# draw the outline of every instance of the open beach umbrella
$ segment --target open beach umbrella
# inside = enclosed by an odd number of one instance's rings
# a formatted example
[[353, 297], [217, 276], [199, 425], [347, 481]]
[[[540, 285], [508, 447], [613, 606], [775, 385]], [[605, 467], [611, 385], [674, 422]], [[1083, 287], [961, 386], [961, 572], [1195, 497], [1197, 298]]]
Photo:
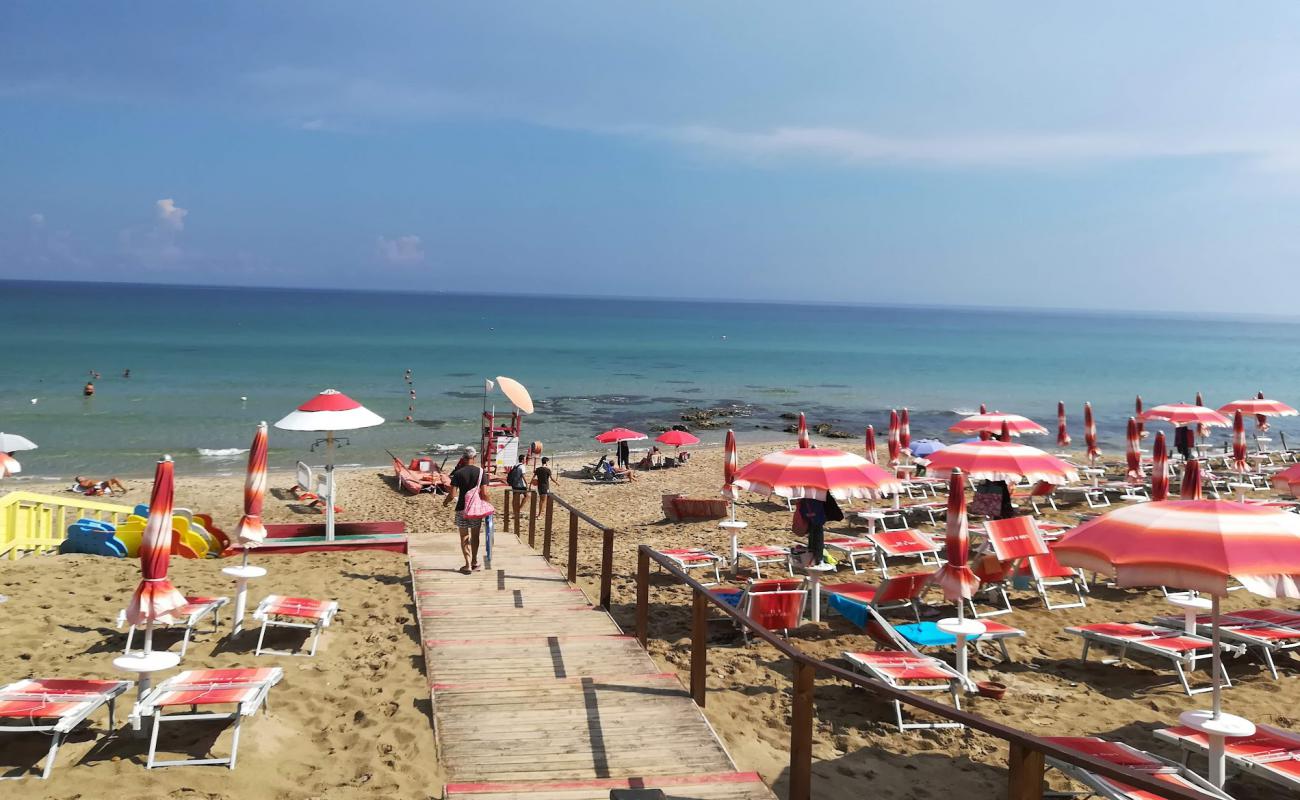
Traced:
[[1069, 447], [1072, 441], [1067, 428], [1066, 412], [1065, 403], [1062, 401], [1058, 401], [1057, 417], [1058, 419], [1057, 446], [1063, 449]]
[[1296, 495], [1300, 489], [1300, 464], [1294, 464], [1273, 475], [1272, 482], [1274, 489], [1282, 493]]
[[1256, 416], [1256, 426], [1262, 432], [1266, 432], [1269, 428], [1267, 417], [1276, 416], [1280, 417], [1295, 416], [1299, 413], [1295, 408], [1276, 400], [1265, 399], [1262, 392], [1258, 392], [1258, 398], [1234, 401], [1218, 408], [1219, 412], [1226, 415], [1238, 411]]
[[1079, 479], [1077, 470], [1070, 464], [1037, 448], [1015, 442], [987, 441], [974, 441], [950, 445], [932, 454], [929, 458], [928, 473], [937, 475], [956, 469], [961, 469], [970, 480], [983, 480], [1015, 482], [1024, 477], [1030, 482], [1044, 482], [1056, 485], [1062, 485]]
[[946, 446], [940, 440], [927, 438], [913, 441], [910, 449], [914, 457], [923, 459], [940, 450]]
[[868, 425], [865, 430], [865, 459], [874, 464], [878, 463], [877, 446], [875, 431], [873, 425]]
[[1141, 395], [1137, 395], [1135, 403], [1135, 414], [1138, 434], [1141, 439], [1147, 436], [1142, 420], [1143, 406]]
[[1127, 424], [1126, 473], [1130, 480], [1140, 482], [1143, 476], [1141, 466], [1141, 454], [1138, 423], [1135, 417], [1130, 417]]
[[1090, 402], [1085, 402], [1084, 407], [1084, 425], [1086, 454], [1090, 461], [1095, 464], [1102, 454], [1098, 446], [1096, 426]]
[[799, 448], [811, 448], [812, 446], [807, 426], [805, 414], [802, 412], [799, 413], [797, 428], [797, 443]]
[[901, 459], [901, 453], [900, 424], [898, 412], [891, 409], [890, 416], [887, 444], [889, 463], [892, 467], [898, 465]]
[[678, 448], [699, 443], [699, 438], [688, 432], [675, 429], [663, 432], [654, 440], [668, 446], [672, 446]]
[[857, 498], [871, 499], [882, 494], [895, 493], [902, 490], [902, 483], [888, 471], [859, 456], [830, 448], [796, 448], [767, 454], [737, 471], [734, 482], [735, 487], [763, 495], [775, 495], [789, 499], [815, 498], [824, 501], [828, 493], [838, 500]]
[[625, 428], [617, 427], [596, 435], [595, 440], [604, 444], [614, 444], [623, 441], [633, 441], [644, 440], [648, 438], [646, 434]]
[[1202, 480], [1199, 460], [1193, 459], [1185, 463], [1178, 496], [1183, 500], [1202, 500]]
[[1237, 473], [1242, 474], [1250, 471], [1247, 448], [1244, 422], [1244, 418], [1241, 410], [1235, 410], [1233, 414], [1233, 426], [1232, 449], [1233, 468]]
[[1153, 446], [1153, 464], [1151, 480], [1151, 497], [1153, 501], [1161, 501], [1167, 499], [1169, 492], [1168, 456], [1165, 437], [1163, 432], [1157, 432]]
[[901, 410], [900, 416], [899, 435], [899, 440], [901, 448], [905, 451], [910, 451], [911, 442], [910, 423], [910, 412], [906, 407]]
[[20, 435], [0, 432], [0, 453], [12, 453], [22, 451], [37, 449], [37, 445], [29, 439]]
[[[1213, 686], [1211, 710], [1183, 714], [1184, 725], [1191, 715], [1199, 721], [1224, 719], [1221, 699], [1220, 598], [1226, 596], [1232, 581], [1238, 581], [1251, 592], [1268, 597], [1300, 598], [1300, 516], [1272, 508], [1219, 500], [1182, 500], [1145, 503], [1124, 507], [1079, 525], [1053, 545], [1053, 552], [1064, 565], [1113, 576], [1119, 588], [1169, 586], [1212, 595]], [[1210, 781], [1223, 785], [1223, 736], [1210, 735]], [[1246, 736], [1253, 732], [1251, 724], [1241, 719]]]
[[1032, 420], [1020, 415], [994, 412], [969, 416], [955, 423], [949, 430], [954, 433], [965, 434], [975, 434], [983, 432], [1000, 435], [1004, 425], [1013, 437], [1025, 434], [1048, 434], [1047, 429]]
[[275, 423], [276, 427], [284, 430], [326, 433], [326, 495], [325, 502], [326, 524], [326, 541], [333, 541], [335, 522], [334, 459], [335, 432], [383, 425], [384, 419], [346, 395], [334, 389], [328, 389], [321, 392]]
[[1191, 425], [1228, 427], [1232, 424], [1227, 418], [1215, 410], [1198, 405], [1183, 403], [1157, 405], [1143, 413], [1143, 419], [1165, 421], [1177, 427], [1182, 427]]
[[17, 459], [3, 452], [0, 452], [0, 478], [8, 477], [21, 472], [21, 466]]
[[144, 652], [149, 653], [152, 648], [152, 629], [155, 622], [170, 623], [175, 621], [173, 613], [186, 605], [186, 599], [174, 587], [167, 576], [172, 546], [172, 517], [174, 494], [174, 465], [170, 456], [165, 456], [157, 465], [149, 503], [149, 513], [139, 548], [142, 579], [134, 593], [126, 611], [126, 621], [133, 626], [145, 626]]
[[258, 544], [265, 540], [267, 533], [261, 518], [262, 509], [267, 486], [268, 425], [264, 421], [258, 425], [249, 453], [244, 494], [244, 512], [236, 528], [236, 541], [244, 545], [244, 556], [246, 562], [248, 546]]
[[496, 384], [509, 401], [521, 412], [525, 414], [532, 414], [534, 410], [534, 404], [528, 391], [522, 384], [515, 380], [505, 376], [497, 376]]

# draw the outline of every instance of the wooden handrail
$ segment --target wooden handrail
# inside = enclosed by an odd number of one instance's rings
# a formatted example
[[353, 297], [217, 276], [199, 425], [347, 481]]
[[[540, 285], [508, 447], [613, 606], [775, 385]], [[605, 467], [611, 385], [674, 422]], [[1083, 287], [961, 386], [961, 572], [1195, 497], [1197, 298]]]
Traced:
[[547, 495], [558, 505], [576, 515], [581, 520], [600, 531], [605, 531], [608, 527], [589, 516], [573, 505], [556, 494]]

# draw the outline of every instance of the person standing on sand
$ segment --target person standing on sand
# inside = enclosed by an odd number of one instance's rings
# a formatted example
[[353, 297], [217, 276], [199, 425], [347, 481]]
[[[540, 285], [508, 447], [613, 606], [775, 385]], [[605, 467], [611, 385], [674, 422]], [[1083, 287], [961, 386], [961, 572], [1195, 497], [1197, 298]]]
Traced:
[[[539, 499], [538, 509], [534, 519], [541, 515], [544, 501], [549, 495], [550, 485], [554, 475], [549, 465], [550, 457], [542, 457], [540, 466], [534, 472], [531, 482], [536, 488]], [[559, 478], [554, 478], [557, 483]]]
[[630, 468], [630, 446], [626, 440], [622, 440], [617, 443], [616, 458], [616, 464], [621, 467], [626, 468]]
[[460, 571], [465, 574], [479, 569], [478, 554], [480, 543], [480, 532], [483, 520], [479, 519], [466, 519], [463, 515], [468, 494], [474, 491], [482, 491], [483, 470], [476, 465], [477, 453], [475, 447], [466, 447], [462, 458], [463, 466], [459, 466], [450, 476], [452, 492], [448, 493], [443, 503], [444, 507], [449, 505], [455, 497], [455, 524], [459, 533], [461, 548], [465, 563]]

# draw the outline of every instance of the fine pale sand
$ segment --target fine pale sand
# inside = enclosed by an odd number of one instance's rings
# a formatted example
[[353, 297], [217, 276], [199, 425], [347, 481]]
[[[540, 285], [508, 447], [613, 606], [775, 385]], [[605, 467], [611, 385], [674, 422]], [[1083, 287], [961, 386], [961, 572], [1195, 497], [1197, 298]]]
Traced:
[[[95, 797], [105, 781], [119, 781], [138, 797], [438, 797], [441, 785], [422, 678], [404, 557], [383, 553], [256, 557], [272, 574], [253, 588], [254, 599], [271, 590], [339, 599], [342, 610], [315, 659], [263, 658], [260, 663], [285, 665], [287, 678], [272, 694], [272, 714], [244, 727], [239, 769], [177, 768], [147, 773], [140, 765], [141, 744], [129, 739], [95, 747], [84, 736], [65, 746], [53, 780], [0, 783], [0, 796]], [[1011, 642], [1012, 663], [974, 656], [975, 678], [995, 678], [1011, 687], [1001, 702], [975, 697], [965, 701], [974, 712], [1039, 735], [1098, 735], [1174, 757], [1150, 732], [1175, 722], [1180, 712], [1209, 706], [1209, 695], [1185, 696], [1168, 663], [1142, 659], [1118, 664], [1080, 663], [1080, 640], [1062, 632], [1065, 626], [1098, 621], [1140, 621], [1174, 611], [1158, 591], [1119, 590], [1097, 585], [1084, 608], [1048, 612], [1031, 590], [1013, 592], [1014, 613], [997, 619], [1024, 629], [1028, 638]], [[900, 798], [991, 797], [1004, 795], [1006, 747], [992, 736], [966, 731], [896, 731], [891, 706], [847, 686], [819, 680], [816, 693], [814, 795], [819, 798], [896, 797]], [[6, 647], [0, 650], [0, 677], [5, 681], [29, 675], [111, 676], [110, 659], [122, 640], [111, 621], [128, 598], [138, 574], [136, 562], [76, 556], [0, 562]], [[729, 541], [713, 522], [669, 523], [662, 519], [660, 495], [677, 492], [704, 499], [718, 496], [721, 450], [698, 449], [688, 466], [639, 474], [635, 484], [608, 485], [563, 478], [554, 490], [617, 532], [613, 614], [627, 631], [633, 626], [636, 545], [708, 547], [723, 554]], [[712, 625], [706, 714], [741, 768], [758, 771], [783, 796], [788, 765], [790, 666], [768, 645], [746, 644], [720, 616]], [[390, 474], [372, 469], [338, 473], [343, 519], [402, 519], [415, 536], [454, 536], [449, 513], [434, 496], [405, 497], [394, 490]], [[1225, 709], [1254, 720], [1297, 730], [1294, 662], [1286, 660], [1277, 682], [1252, 658], [1227, 662], [1235, 686], [1225, 692]], [[651, 653], [686, 682], [689, 665], [689, 593], [658, 573], [651, 594]], [[233, 528], [242, 502], [242, 478], [177, 478], [177, 504], [215, 514], [220, 524]], [[871, 650], [873, 642], [844, 618], [832, 614], [819, 626], [805, 624], [790, 637], [800, 649], [835, 662], [844, 650]], [[783, 507], [749, 496], [737, 512], [748, 524], [744, 544], [788, 543], [790, 514]], [[217, 563], [173, 560], [172, 575], [186, 593], [229, 592]], [[193, 646], [186, 667], [251, 664], [242, 644], [227, 648], [206, 634]], [[320, 516], [287, 500], [288, 474], [272, 474], [267, 521], [317, 521]], [[601, 538], [583, 524], [579, 544], [579, 584], [595, 597]], [[1237, 777], [1226, 788], [1240, 800], [1279, 797], [1273, 785]], [[39, 741], [0, 750], [3, 768], [32, 763], [43, 748]], [[1242, 592], [1225, 600], [1224, 609], [1285, 605]], [[567, 515], [556, 508], [556, 563], [566, 558]], [[149, 481], [133, 480], [125, 502], [147, 502]], [[742, 463], [774, 447], [742, 447]], [[1087, 507], [1064, 507], [1058, 517], [1068, 521]], [[62, 490], [24, 482], [24, 491]], [[828, 581], [855, 580], [846, 568]], [[1206, 683], [1206, 671], [1195, 672], [1194, 683]]]

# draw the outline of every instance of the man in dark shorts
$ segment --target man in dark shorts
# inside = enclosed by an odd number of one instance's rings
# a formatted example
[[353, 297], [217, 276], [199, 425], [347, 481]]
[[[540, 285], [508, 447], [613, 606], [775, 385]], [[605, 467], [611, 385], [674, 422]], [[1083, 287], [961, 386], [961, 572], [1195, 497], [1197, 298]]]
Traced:
[[467, 574], [480, 568], [478, 562], [478, 553], [480, 542], [481, 519], [467, 519], [463, 517], [468, 492], [478, 491], [483, 476], [481, 468], [476, 465], [477, 451], [472, 447], [467, 447], [462, 458], [463, 465], [452, 472], [450, 479], [453, 491], [446, 496], [443, 503], [444, 507], [452, 502], [453, 496], [456, 500], [455, 513], [455, 524], [459, 533], [461, 548], [465, 563], [460, 572]]
[[[553, 478], [553, 473], [549, 465], [550, 457], [542, 457], [540, 466], [534, 472], [531, 483], [535, 485], [539, 498], [546, 498], [549, 494], [550, 485]], [[539, 501], [537, 515], [534, 516], [541, 516], [543, 504]], [[558, 482], [558, 478], [554, 479]]]
[[512, 467], [507, 474], [506, 481], [512, 492], [513, 513], [517, 515], [523, 503], [523, 498], [529, 493], [529, 482], [526, 476], [526, 470], [525, 465], [526, 455], [519, 455], [517, 464]]

